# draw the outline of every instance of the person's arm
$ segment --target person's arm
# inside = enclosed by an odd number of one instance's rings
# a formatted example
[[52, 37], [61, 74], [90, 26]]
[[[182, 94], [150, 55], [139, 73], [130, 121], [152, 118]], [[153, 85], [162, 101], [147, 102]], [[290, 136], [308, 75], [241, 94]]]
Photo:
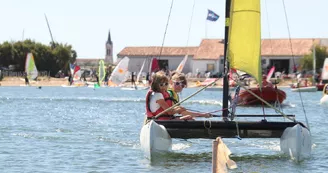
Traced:
[[[165, 110], [169, 108], [169, 106], [165, 101], [164, 99], [160, 99], [156, 101], [160, 106], [162, 108]], [[171, 110], [166, 112], [167, 114], [172, 115], [175, 113], [172, 108]]]
[[204, 117], [208, 118], [212, 116], [210, 115], [212, 114], [206, 113], [193, 112], [191, 111], [186, 110], [181, 113], [183, 116], [188, 115], [190, 115], [194, 117]]

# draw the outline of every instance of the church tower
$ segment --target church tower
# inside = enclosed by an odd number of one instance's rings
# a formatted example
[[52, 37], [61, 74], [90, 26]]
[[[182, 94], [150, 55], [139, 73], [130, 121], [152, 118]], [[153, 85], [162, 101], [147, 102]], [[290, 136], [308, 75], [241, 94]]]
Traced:
[[106, 53], [105, 62], [108, 62], [113, 64], [114, 63], [113, 60], [113, 44], [111, 39], [110, 30], [108, 34], [108, 39], [106, 43]]

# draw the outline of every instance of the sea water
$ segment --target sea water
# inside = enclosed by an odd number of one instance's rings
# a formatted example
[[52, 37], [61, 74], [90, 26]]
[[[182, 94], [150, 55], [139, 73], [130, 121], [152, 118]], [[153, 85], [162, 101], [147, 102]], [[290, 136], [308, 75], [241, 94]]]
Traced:
[[[155, 162], [151, 163], [145, 157], [143, 152], [140, 148], [139, 135], [144, 117], [146, 90], [122, 90], [118, 88], [99, 88], [95, 89], [83, 87], [74, 88], [54, 87], [43, 87], [39, 89], [35, 87], [0, 87], [0, 172], [8, 173], [17, 172], [58, 172], [62, 173], [91, 172], [188, 172], [211, 172], [212, 146], [212, 139], [198, 139], [186, 140], [174, 139], [172, 152], [165, 154]], [[223, 139], [232, 152], [231, 158], [237, 163], [238, 168], [229, 172], [266, 172], [270, 173], [283, 172], [328, 172], [327, 128], [328, 108], [319, 104], [322, 92], [295, 93], [286, 88], [287, 98], [282, 106], [283, 111], [287, 114], [295, 114], [298, 120], [305, 123], [305, 112], [308, 119], [312, 133], [313, 149], [311, 158], [298, 163], [293, 162], [290, 158], [279, 151], [279, 139]], [[182, 104], [189, 109], [206, 112], [215, 111], [220, 114], [222, 95], [222, 91], [204, 91]], [[258, 107], [238, 107], [236, 114], [262, 114], [264, 110], [266, 114], [276, 114], [273, 109]], [[186, 88], [180, 97], [185, 98], [198, 90], [198, 88]]]

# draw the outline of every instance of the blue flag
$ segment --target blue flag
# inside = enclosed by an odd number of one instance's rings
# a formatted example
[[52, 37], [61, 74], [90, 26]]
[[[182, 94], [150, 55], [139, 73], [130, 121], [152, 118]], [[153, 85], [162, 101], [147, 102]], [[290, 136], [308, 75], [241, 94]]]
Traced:
[[216, 21], [219, 17], [219, 15], [218, 15], [212, 11], [210, 10], [208, 10], [207, 19], [208, 20], [212, 21]]

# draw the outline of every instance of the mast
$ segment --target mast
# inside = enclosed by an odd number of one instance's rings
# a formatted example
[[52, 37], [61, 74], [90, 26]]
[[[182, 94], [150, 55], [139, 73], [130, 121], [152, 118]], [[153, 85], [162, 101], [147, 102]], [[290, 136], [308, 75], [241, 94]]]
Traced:
[[52, 47], [55, 48], [55, 44], [52, 33], [50, 27], [46, 14], [45, 15], [44, 13], [45, 17], [49, 31], [52, 41]]
[[227, 53], [228, 39], [230, 20], [230, 12], [231, 0], [226, 0], [225, 17], [225, 28], [224, 47], [224, 59], [223, 84], [223, 106], [222, 117], [224, 117], [224, 118], [228, 116], [228, 109], [229, 86], [228, 77], [229, 67], [229, 63], [227, 60]]
[[315, 45], [313, 41], [313, 80], [312, 85], [315, 86], [315, 82], [316, 68], [316, 54]]

